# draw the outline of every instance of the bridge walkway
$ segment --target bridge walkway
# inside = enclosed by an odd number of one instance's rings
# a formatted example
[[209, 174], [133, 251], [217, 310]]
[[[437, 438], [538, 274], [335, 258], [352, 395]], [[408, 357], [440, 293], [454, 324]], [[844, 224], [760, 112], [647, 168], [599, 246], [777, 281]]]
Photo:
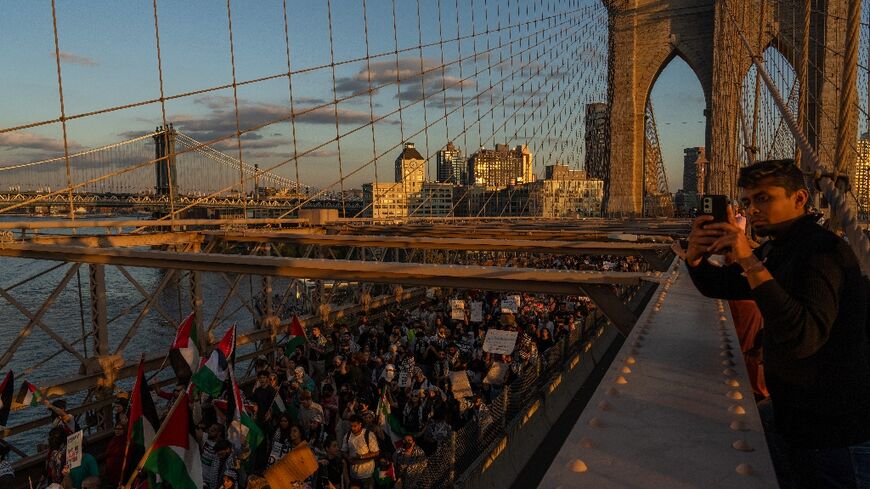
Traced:
[[693, 286], [684, 264], [672, 268], [668, 277], [640, 318], [538, 485], [540, 489], [587, 487], [599, 489], [618, 488], [765, 488], [778, 487], [727, 302], [701, 297]]

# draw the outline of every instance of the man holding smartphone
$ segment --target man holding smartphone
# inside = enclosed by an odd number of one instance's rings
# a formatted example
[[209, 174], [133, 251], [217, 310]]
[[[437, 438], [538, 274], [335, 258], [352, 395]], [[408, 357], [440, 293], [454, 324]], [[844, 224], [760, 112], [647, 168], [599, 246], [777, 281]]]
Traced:
[[[792, 160], [761, 161], [741, 170], [738, 184], [749, 222], [757, 235], [771, 238], [763, 245], [753, 251], [744, 232], [738, 227], [731, 207], [724, 222], [715, 222], [711, 215], [701, 215], [694, 222], [685, 259], [693, 282], [703, 295], [724, 299], [755, 299], [764, 319], [762, 338], [766, 384], [770, 393], [777, 431], [785, 438], [792, 487], [805, 488], [853, 488], [870, 486], [870, 341], [868, 337], [868, 286], [852, 250], [841, 238], [817, 225], [813, 216], [806, 213], [809, 196], [803, 176]], [[708, 264], [707, 255], [725, 254], [727, 265], [721, 269]]]

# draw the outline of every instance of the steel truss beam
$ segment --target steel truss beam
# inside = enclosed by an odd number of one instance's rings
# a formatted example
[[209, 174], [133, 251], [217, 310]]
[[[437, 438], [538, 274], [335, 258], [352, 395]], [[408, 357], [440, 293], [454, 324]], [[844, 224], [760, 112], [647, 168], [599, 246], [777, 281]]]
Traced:
[[639, 285], [641, 281], [651, 279], [647, 274], [626, 272], [582, 272], [496, 267], [386, 263], [356, 261], [207, 254], [201, 254], [109, 248], [96, 249], [19, 243], [0, 244], [0, 256], [41, 259], [82, 263], [215, 272], [228, 272], [241, 274], [331, 280], [360, 281], [415, 286], [428, 286], [483, 289], [497, 291], [520, 291], [572, 295], [580, 293], [580, 286], [587, 284]]

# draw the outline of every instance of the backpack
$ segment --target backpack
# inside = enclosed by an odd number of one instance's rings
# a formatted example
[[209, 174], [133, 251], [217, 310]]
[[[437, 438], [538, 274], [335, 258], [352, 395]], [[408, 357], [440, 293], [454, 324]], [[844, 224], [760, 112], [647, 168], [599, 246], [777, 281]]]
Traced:
[[[363, 428], [362, 432], [367, 444], [367, 450], [372, 445], [370, 437], [374, 434], [366, 428]], [[350, 446], [349, 440], [352, 433], [351, 431], [348, 431], [345, 437], [344, 445]], [[375, 440], [375, 444], [380, 450], [380, 445], [378, 444], [377, 437]]]

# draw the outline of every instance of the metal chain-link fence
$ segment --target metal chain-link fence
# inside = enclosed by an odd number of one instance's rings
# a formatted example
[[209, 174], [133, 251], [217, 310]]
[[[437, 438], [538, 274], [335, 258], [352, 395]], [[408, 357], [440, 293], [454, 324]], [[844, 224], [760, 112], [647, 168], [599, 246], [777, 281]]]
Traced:
[[[427, 489], [451, 488], [479, 459], [502, 449], [502, 441], [513, 421], [537, 399], [546, 394], [545, 390], [554, 378], [564, 372], [571, 357], [591, 344], [608, 320], [596, 309], [591, 312], [582, 323], [548, 349], [542, 352], [530, 345], [530, 354], [518, 374], [485, 404], [483, 409], [441, 443], [428, 458], [426, 468], [415, 481], [411, 481], [414, 488]], [[531, 338], [522, 338], [516, 349], [521, 350], [523, 341], [531, 342]]]

